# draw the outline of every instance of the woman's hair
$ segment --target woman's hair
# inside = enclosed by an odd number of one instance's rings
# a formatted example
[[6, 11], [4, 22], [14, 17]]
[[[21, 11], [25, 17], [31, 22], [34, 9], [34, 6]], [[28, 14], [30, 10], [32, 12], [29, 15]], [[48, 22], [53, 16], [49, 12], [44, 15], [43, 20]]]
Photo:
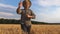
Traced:
[[[30, 2], [32, 1], [28, 0], [29, 4], [29, 8], [30, 8], [32, 3]], [[25, 1], [23, 1], [23, 6], [24, 8], [27, 2]]]

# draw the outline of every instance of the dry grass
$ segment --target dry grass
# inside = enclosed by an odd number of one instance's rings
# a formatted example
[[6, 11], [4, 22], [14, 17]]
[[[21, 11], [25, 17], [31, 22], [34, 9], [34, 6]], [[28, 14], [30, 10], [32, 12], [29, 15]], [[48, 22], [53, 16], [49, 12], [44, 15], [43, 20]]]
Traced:
[[60, 34], [60, 25], [32, 25], [32, 34]]
[[21, 29], [19, 24], [15, 25], [17, 24], [0, 24], [0, 34], [21, 34]]
[[[31, 32], [31, 34], [60, 34], [60, 25], [32, 25]], [[0, 34], [21, 34], [21, 26], [18, 24], [0, 24]]]

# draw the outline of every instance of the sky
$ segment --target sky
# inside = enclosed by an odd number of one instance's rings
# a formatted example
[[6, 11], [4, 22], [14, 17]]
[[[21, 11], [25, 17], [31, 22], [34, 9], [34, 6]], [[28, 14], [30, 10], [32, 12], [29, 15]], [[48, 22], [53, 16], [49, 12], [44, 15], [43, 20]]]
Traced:
[[[32, 10], [33, 10], [34, 14], [35, 12], [36, 18], [31, 20], [42, 22], [55, 23], [60, 23], [60, 0], [31, 0], [32, 4], [33, 5], [29, 8]], [[17, 6], [18, 8], [18, 2], [19, 4], [20, 0], [0, 0], [0, 18], [11, 19], [20, 19], [21, 15], [18, 15], [16, 12]]]

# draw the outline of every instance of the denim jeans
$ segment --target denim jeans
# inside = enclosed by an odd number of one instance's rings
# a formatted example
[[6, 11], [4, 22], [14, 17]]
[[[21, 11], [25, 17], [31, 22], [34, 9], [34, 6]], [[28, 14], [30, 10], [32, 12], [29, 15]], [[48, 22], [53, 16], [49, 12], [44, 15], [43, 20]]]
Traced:
[[29, 34], [30, 34], [31, 26], [31, 25], [26, 26], [25, 24], [21, 24], [21, 28], [23, 31], [28, 33]]

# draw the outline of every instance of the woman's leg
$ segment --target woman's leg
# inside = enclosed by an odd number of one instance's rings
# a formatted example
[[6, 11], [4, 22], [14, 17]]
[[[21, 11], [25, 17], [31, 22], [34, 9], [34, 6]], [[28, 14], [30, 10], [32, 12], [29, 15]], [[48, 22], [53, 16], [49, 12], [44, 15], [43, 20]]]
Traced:
[[31, 26], [30, 24], [27, 28], [27, 30], [28, 34], [30, 34]]
[[26, 26], [28, 34], [30, 34], [31, 26], [31, 21], [26, 21]]
[[22, 29], [24, 34], [27, 34], [27, 28], [25, 24], [21, 24], [21, 29]]

